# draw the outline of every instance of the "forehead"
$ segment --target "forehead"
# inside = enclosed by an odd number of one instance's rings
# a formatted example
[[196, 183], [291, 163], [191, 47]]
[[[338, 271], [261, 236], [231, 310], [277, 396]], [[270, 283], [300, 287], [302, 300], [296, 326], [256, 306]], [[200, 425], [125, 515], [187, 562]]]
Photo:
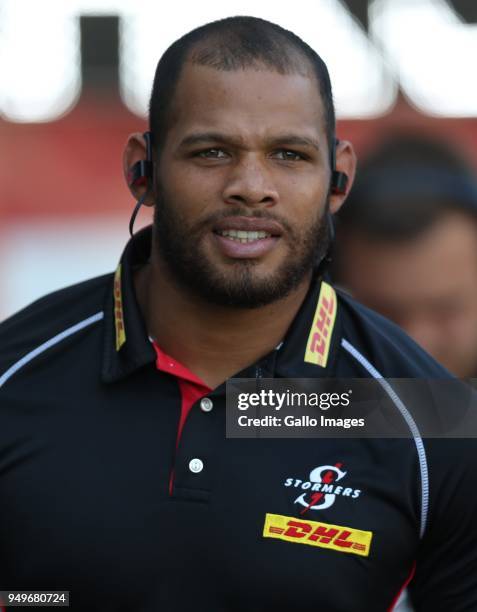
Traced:
[[305, 133], [321, 142], [325, 140], [324, 111], [318, 84], [314, 76], [296, 73], [290, 74], [281, 74], [265, 68], [223, 71], [189, 62], [186, 62], [180, 76], [171, 104], [168, 138], [174, 139], [196, 129], [215, 129], [237, 133], [246, 139], [257, 139], [271, 136], [275, 131]]

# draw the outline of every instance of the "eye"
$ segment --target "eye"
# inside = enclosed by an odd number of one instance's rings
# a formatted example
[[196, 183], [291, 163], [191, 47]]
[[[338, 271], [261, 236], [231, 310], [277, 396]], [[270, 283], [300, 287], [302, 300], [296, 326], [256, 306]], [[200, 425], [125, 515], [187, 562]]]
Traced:
[[300, 161], [306, 159], [305, 155], [292, 150], [285, 149], [281, 149], [274, 153], [275, 157], [281, 160], [286, 161]]
[[197, 153], [197, 156], [202, 158], [209, 159], [222, 159], [226, 157], [227, 157], [227, 155], [224, 150], [216, 148], [208, 148], [210, 149], [203, 150]]

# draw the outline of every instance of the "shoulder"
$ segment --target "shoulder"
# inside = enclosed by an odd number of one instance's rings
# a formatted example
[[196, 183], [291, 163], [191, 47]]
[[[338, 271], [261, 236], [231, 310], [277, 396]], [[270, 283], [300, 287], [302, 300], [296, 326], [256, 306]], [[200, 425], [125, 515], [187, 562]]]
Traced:
[[47, 295], [34, 302], [0, 324], [0, 387], [9, 369], [33, 351], [48, 350], [48, 342], [52, 345], [94, 324], [103, 318], [103, 311], [107, 292], [112, 285], [112, 274], [108, 274], [82, 282]]
[[[377, 374], [382, 377], [391, 378], [407, 377], [412, 378], [447, 378], [452, 375], [415, 342], [399, 327], [387, 319], [356, 301], [344, 291], [336, 289], [341, 316], [342, 336], [342, 349], [372, 375]], [[371, 372], [372, 367], [376, 372]]]

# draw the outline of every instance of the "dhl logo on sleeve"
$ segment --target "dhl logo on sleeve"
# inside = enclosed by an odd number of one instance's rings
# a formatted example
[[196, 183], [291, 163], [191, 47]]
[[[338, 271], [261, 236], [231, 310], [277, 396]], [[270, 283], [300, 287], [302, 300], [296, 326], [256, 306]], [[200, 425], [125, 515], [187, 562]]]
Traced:
[[337, 312], [337, 299], [335, 291], [329, 284], [322, 282], [318, 302], [308, 340], [304, 359], [305, 361], [322, 367], [326, 367], [327, 363], [332, 334]]
[[119, 351], [122, 346], [126, 341], [126, 337], [124, 324], [122, 299], [121, 282], [121, 264], [119, 264], [116, 270], [114, 278], [114, 312], [116, 336], [116, 351]]
[[313, 521], [298, 520], [292, 517], [266, 513], [263, 537], [274, 538], [290, 542], [309, 545], [362, 556], [368, 557], [373, 533], [348, 527]]

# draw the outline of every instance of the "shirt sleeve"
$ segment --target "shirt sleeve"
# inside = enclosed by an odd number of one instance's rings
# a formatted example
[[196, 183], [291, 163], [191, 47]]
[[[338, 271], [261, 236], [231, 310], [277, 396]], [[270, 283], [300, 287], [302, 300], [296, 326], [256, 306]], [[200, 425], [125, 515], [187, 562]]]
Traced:
[[426, 529], [416, 561], [416, 573], [409, 587], [410, 596], [416, 612], [446, 611], [453, 612], [475, 612], [477, 608], [477, 439], [456, 439], [425, 439], [429, 479], [429, 509]]

